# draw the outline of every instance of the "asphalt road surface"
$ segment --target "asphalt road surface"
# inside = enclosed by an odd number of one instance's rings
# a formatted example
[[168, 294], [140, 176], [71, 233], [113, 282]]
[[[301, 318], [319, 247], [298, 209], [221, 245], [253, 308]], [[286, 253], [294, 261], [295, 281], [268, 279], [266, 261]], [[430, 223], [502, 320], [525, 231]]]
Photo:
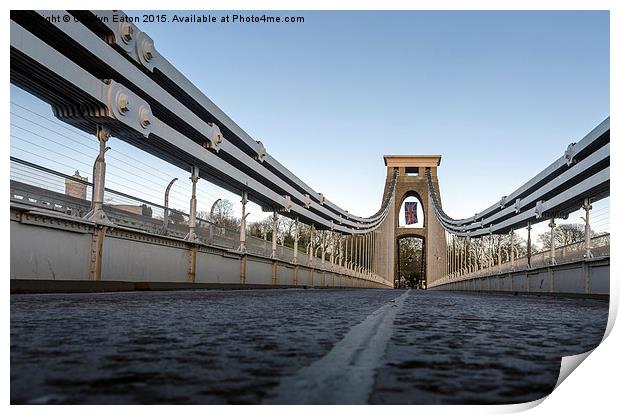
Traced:
[[599, 345], [607, 323], [608, 302], [595, 300], [430, 291], [277, 289], [271, 290], [144, 292], [86, 294], [11, 295], [11, 402], [15, 404], [87, 404], [130, 403], [153, 404], [299, 403], [388, 404], [519, 403], [538, 399], [550, 393], [557, 381], [561, 356], [583, 353]]

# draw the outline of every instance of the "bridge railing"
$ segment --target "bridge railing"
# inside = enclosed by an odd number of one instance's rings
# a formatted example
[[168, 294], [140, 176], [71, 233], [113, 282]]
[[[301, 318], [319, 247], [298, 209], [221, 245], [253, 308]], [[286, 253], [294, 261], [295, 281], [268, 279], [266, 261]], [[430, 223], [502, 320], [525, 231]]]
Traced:
[[[65, 194], [66, 181], [84, 185], [88, 189], [92, 188], [92, 183], [45, 168], [13, 157], [11, 163], [12, 170], [10, 186], [10, 201], [38, 209], [49, 210], [80, 218], [87, 214], [91, 208], [90, 191], [86, 191], [83, 198]], [[115, 196], [114, 203], [104, 203], [104, 210], [111, 221], [118, 225], [160, 235], [165, 235], [181, 239], [189, 233], [188, 221], [189, 215], [184, 212], [169, 208], [169, 213], [175, 213], [176, 217], [164, 227], [164, 206], [107, 188], [106, 193]], [[365, 272], [359, 272], [332, 262], [329, 257], [323, 262], [320, 257], [312, 257], [299, 249], [296, 255], [294, 249], [280, 243], [276, 245], [275, 258], [281, 261], [310, 267], [328, 272], [333, 272], [381, 282], [388, 285], [388, 281], [377, 275]], [[240, 242], [240, 234], [238, 229], [223, 226], [208, 220], [198, 218], [195, 233], [199, 242], [209, 245], [234, 251], [238, 250]], [[249, 254], [272, 259], [272, 241], [249, 235], [246, 238], [246, 249]]]
[[[555, 248], [555, 263], [559, 264], [577, 261], [586, 258], [586, 251], [585, 240], [577, 242]], [[610, 234], [606, 233], [592, 238], [590, 251], [593, 257], [602, 257], [610, 255]], [[530, 262], [531, 268], [540, 267], [553, 264], [551, 249], [547, 249], [531, 256]], [[521, 270], [528, 268], [528, 261], [527, 256], [520, 256], [515, 262], [515, 269]], [[493, 267], [499, 269], [505, 269], [511, 264], [508, 262]]]
[[555, 256], [552, 255], [551, 249], [546, 249], [531, 255], [528, 260], [528, 255], [521, 255], [512, 262], [508, 260], [504, 262], [480, 269], [452, 273], [439, 280], [437, 280], [428, 286], [435, 286], [454, 281], [485, 277], [521, 271], [549, 266], [581, 261], [588, 258], [596, 259], [610, 256], [610, 233], [604, 233], [591, 238], [590, 243], [590, 257], [588, 257], [588, 249], [584, 240], [579, 241], [561, 246], [555, 247]]

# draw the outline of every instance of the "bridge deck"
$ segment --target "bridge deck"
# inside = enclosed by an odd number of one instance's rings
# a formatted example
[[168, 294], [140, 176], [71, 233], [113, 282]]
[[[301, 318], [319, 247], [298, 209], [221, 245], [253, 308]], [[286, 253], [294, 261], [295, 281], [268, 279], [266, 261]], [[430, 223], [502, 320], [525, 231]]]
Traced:
[[[16, 403], [223, 403], [307, 402], [314, 403], [514, 403], [535, 400], [551, 392], [557, 380], [561, 356], [581, 353], [596, 347], [604, 334], [609, 302], [596, 300], [423, 291], [381, 290], [295, 290], [202, 291], [43, 295], [15, 295], [11, 297], [11, 402]], [[358, 357], [356, 344], [372, 350], [374, 359]], [[329, 390], [315, 397], [312, 384], [329, 385]], [[335, 364], [335, 357], [352, 365]], [[361, 387], [351, 389], [351, 378]], [[288, 390], [298, 391], [293, 395], [281, 394]], [[301, 378], [307, 387], [298, 387]]]

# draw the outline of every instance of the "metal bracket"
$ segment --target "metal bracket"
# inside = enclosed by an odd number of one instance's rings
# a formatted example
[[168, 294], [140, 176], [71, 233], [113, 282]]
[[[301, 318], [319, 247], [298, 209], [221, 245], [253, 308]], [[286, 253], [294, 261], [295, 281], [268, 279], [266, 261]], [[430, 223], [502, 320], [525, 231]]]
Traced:
[[113, 80], [104, 80], [104, 96], [106, 101], [105, 105], [100, 106], [66, 105], [52, 105], [52, 109], [55, 116], [61, 120], [73, 125], [78, 125], [83, 124], [84, 120], [108, 127], [113, 127], [111, 120], [116, 120], [123, 124], [144, 137], [148, 137], [151, 131], [151, 126], [153, 118], [150, 106], [146, 101], [121, 84]]
[[107, 95], [107, 104], [109, 113], [115, 119], [132, 128], [146, 137], [150, 134], [150, 126], [152, 122], [152, 114], [150, 106], [147, 102], [127, 88], [113, 80], [109, 80]]
[[286, 212], [290, 212], [292, 207], [292, 203], [291, 198], [289, 195], [284, 195], [283, 198], [284, 199], [283, 203], [284, 211]]
[[256, 160], [262, 163], [264, 160], [265, 155], [267, 154], [266, 149], [262, 142], [261, 141], [257, 141], [257, 142], [259, 145], [259, 147], [256, 156]]
[[575, 154], [575, 143], [571, 143], [567, 148], [565, 151], [564, 156], [567, 166], [569, 166], [573, 163]]
[[507, 196], [502, 196], [500, 200], [500, 207], [503, 209], [505, 207], [507, 199]]
[[206, 147], [216, 152], [219, 152], [221, 144], [223, 141], [223, 137], [220, 128], [216, 125], [212, 123], [206, 123], [211, 127], [211, 131], [209, 131], [204, 134], [208, 139], [209, 141], [206, 145]]
[[541, 218], [543, 214], [543, 204], [544, 202], [539, 200], [539, 201], [536, 202], [535, 213], [537, 219]]
[[139, 61], [145, 68], [152, 72], [156, 66], [159, 55], [155, 49], [153, 40], [144, 32], [139, 29], [124, 12], [117, 10], [100, 10], [92, 12], [98, 16], [103, 24], [112, 32], [113, 36], [110, 43], [114, 43], [124, 50], [127, 54]]
[[196, 234], [194, 233], [188, 233], [184, 238], [185, 241], [189, 243], [200, 243], [200, 241]]
[[88, 220], [98, 225], [109, 227], [114, 227], [115, 225], [107, 216], [104, 211], [100, 209], [101, 210], [93, 210], [86, 214], [82, 219]]

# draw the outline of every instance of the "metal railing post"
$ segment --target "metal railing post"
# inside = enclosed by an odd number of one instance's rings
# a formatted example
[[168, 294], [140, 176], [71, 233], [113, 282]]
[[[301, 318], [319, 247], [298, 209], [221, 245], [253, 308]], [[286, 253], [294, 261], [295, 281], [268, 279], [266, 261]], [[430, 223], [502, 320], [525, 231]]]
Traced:
[[370, 233], [365, 234], [365, 269], [367, 274], [368, 274], [370, 267], [369, 261], [370, 257]]
[[452, 236], [453, 235], [448, 232], [446, 232], [446, 270], [448, 279], [452, 279]]
[[106, 167], [105, 154], [110, 148], [106, 146], [110, 136], [110, 132], [108, 128], [101, 126], [97, 126], [97, 130], [96, 134], [99, 142], [99, 153], [94, 164], [93, 173], [93, 185], [91, 207], [92, 205], [91, 211], [86, 214], [84, 218], [99, 224], [108, 226], [113, 225], [103, 210], [105, 186]]
[[272, 221], [273, 221], [272, 234], [272, 249], [271, 258], [276, 260], [277, 256], [277, 229], [278, 213], [274, 210]]
[[459, 276], [463, 275], [464, 252], [464, 247], [463, 240], [457, 238], [456, 246], [457, 252], [457, 276]]
[[239, 247], [239, 252], [244, 253], [247, 251], [246, 246], [246, 219], [249, 213], [246, 214], [246, 205], [248, 201], [247, 196], [247, 192], [242, 190], [241, 205], [242, 203], [241, 218], [240, 222], [239, 239], [240, 244]]
[[299, 219], [300, 218], [296, 217], [295, 222], [294, 240], [293, 255], [293, 264], [297, 264], [298, 262], [298, 252], [299, 232]]
[[360, 272], [361, 256], [361, 241], [359, 235], [356, 235], [355, 238], [356, 251], [355, 268], [356, 272]]
[[366, 263], [367, 243], [367, 234], [363, 234], [361, 237], [361, 260], [360, 258], [361, 266], [361, 272], [364, 273], [366, 269]]
[[363, 235], [360, 235], [360, 272], [363, 274], [365, 266], [365, 234], [361, 234]]
[[493, 251], [494, 251], [494, 245], [493, 234], [489, 234], [489, 271], [496, 266], [496, 258]]
[[358, 235], [357, 237], [356, 235], [357, 251], [357, 262], [356, 260], [358, 274], [359, 272], [360, 274], [362, 270], [363, 258], [363, 237], [362, 235]]
[[314, 252], [314, 240], [313, 242], [314, 236], [314, 224], [312, 224], [310, 229], [309, 246], [309, 263], [311, 266], [313, 262]]
[[551, 265], [554, 265], [558, 262], [556, 262], [555, 241], [555, 228], [556, 226], [554, 217], [553, 219], [552, 217], [548, 226], [550, 227], [550, 243]]
[[584, 201], [583, 208], [585, 211], [585, 220], [584, 218], [585, 224], [585, 252], [584, 256], [587, 260], [593, 257], [591, 250], [591, 237], [590, 214], [590, 210], [593, 209], [589, 199], [586, 198]]
[[197, 205], [196, 192], [196, 186], [199, 179], [199, 170], [197, 166], [192, 166], [191, 175], [190, 179], [192, 182], [192, 193], [190, 203], [189, 226], [189, 231], [185, 239], [190, 242], [196, 242], [197, 238], [195, 233], [196, 223], [196, 209]]
[[376, 256], [375, 257], [376, 237], [376, 231], [372, 231], [371, 234], [371, 254], [370, 265], [371, 273], [376, 274], [375, 264], [375, 260]]
[[498, 234], [498, 266], [501, 271], [502, 259], [502, 250], [501, 245], [502, 235], [500, 234]]
[[456, 273], [456, 240], [455, 236], [452, 236], [452, 240], [451, 243], [452, 247], [451, 264], [451, 271], [452, 277], [454, 277]]
[[465, 274], [469, 274], [471, 271], [471, 260], [470, 243], [470, 239], [468, 235], [465, 239], [464, 254], [464, 262]]
[[444, 237], [446, 241], [445, 246], [445, 250], [444, 254], [445, 254], [442, 262], [443, 264], [444, 277], [446, 277], [449, 275], [448, 260], [448, 244], [447, 237], [448, 239], [448, 234], [444, 229]]
[[321, 231], [321, 246], [320, 244], [321, 250], [321, 264], [324, 265], [325, 261], [325, 230]]
[[358, 246], [357, 236], [353, 233], [351, 236], [351, 269], [354, 273], [357, 269]]
[[515, 269], [514, 256], [515, 252], [515, 240], [514, 229], [511, 228], [510, 235], [511, 240], [510, 257], [510, 261], [511, 271], [514, 271]]
[[527, 227], [527, 254], [527, 267], [531, 269], [531, 257], [532, 253], [531, 236], [531, 224], [532, 223], [528, 222]]
[[349, 239], [350, 239], [349, 237], [345, 237], [345, 252], [344, 265], [347, 270], [349, 267], [349, 263], [348, 256], [349, 252], [348, 251]]

